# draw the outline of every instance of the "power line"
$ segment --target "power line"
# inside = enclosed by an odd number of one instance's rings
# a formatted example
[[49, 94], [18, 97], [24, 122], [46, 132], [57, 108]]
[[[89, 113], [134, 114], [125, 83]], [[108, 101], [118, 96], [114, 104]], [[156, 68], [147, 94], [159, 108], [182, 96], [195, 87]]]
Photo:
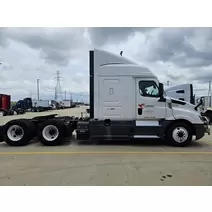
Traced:
[[62, 97], [61, 81], [62, 78], [60, 74], [60, 71], [57, 71], [56, 74], [56, 78], [55, 76], [56, 81], [55, 94], [55, 100], [57, 100]]

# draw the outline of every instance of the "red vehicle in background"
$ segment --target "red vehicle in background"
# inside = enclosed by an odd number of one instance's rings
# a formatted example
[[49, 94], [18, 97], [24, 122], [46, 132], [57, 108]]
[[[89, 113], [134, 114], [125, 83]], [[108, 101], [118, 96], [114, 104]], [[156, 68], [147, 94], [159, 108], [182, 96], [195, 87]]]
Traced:
[[6, 94], [0, 94], [0, 112], [3, 116], [7, 115], [9, 110], [10, 110], [11, 106], [11, 96]]

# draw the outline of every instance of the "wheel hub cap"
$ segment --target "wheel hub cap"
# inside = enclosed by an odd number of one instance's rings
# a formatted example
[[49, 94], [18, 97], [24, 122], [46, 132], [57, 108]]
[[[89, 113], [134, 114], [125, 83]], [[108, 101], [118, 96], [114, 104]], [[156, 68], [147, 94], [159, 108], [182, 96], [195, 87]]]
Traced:
[[10, 140], [15, 142], [19, 141], [23, 138], [24, 134], [24, 131], [22, 127], [18, 125], [12, 125], [12, 126], [8, 128], [7, 132], [7, 136]]
[[173, 138], [176, 142], [181, 143], [186, 141], [188, 137], [188, 131], [183, 127], [178, 127], [175, 129], [174, 130], [172, 134]]
[[59, 135], [59, 131], [57, 127], [53, 125], [48, 125], [45, 127], [44, 128], [42, 132], [42, 135], [45, 140], [50, 141], [54, 141]]

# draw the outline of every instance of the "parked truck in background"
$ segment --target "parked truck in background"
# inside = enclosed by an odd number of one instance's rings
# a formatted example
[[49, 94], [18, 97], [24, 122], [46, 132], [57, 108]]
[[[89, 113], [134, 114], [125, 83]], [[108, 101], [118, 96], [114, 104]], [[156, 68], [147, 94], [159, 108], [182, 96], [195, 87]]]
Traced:
[[11, 102], [10, 104], [11, 98], [11, 96], [6, 94], [0, 94], [0, 114], [3, 116], [10, 114]]
[[19, 100], [15, 103], [16, 104], [12, 106], [12, 110], [16, 111], [18, 114], [22, 114], [27, 111], [31, 111], [32, 107], [32, 102], [31, 98], [27, 98], [29, 97], [22, 99], [23, 100]]
[[0, 115], [3, 116], [12, 115], [19, 114], [23, 114], [24, 112], [25, 111], [21, 109], [16, 107], [15, 105], [11, 105], [11, 96], [6, 94], [0, 94]]
[[52, 101], [50, 100], [32, 100], [32, 111], [35, 112], [40, 112], [50, 110], [53, 108]]
[[159, 82], [157, 76], [147, 68], [140, 65], [122, 56], [113, 54], [102, 50], [95, 49], [90, 51], [89, 55], [90, 71], [90, 117], [74, 117], [68, 116], [62, 117], [55, 115], [43, 116], [39, 116], [32, 119], [18, 119], [7, 122], [3, 127], [4, 139], [7, 144], [14, 146], [19, 146], [28, 144], [33, 137], [38, 136], [40, 142], [45, 145], [59, 145], [63, 143], [64, 137], [72, 135], [72, 131], [76, 130], [76, 136], [77, 140], [86, 140], [123, 139], [156, 138], [164, 139], [168, 144], [175, 146], [187, 146], [192, 140], [192, 136], [195, 136], [197, 140], [202, 138], [206, 133], [210, 134], [210, 129], [208, 119], [198, 113], [197, 109], [199, 105], [195, 105], [169, 97], [164, 92], [163, 84]]
[[71, 100], [64, 100], [60, 102], [63, 106], [64, 110], [66, 108], [71, 108]]
[[193, 86], [192, 84], [181, 84], [179, 85], [178, 85], [166, 88], [165, 90], [166, 94], [167, 95], [174, 98], [191, 103], [192, 104], [196, 104], [195, 93], [194, 95]]
[[27, 97], [22, 100], [17, 101], [15, 105], [12, 106], [12, 109], [16, 111], [21, 110], [27, 112], [25, 111], [39, 112], [49, 110], [53, 108], [51, 100], [32, 100], [32, 99]]
[[211, 124], [212, 120], [212, 97], [210, 96], [205, 96], [195, 97], [195, 95], [193, 89], [193, 85], [191, 84], [183, 84], [175, 86], [169, 87], [168, 87], [165, 91], [168, 96], [184, 101], [188, 102], [192, 104], [199, 104], [201, 100], [201, 104], [199, 107], [199, 112], [200, 112], [202, 116], [206, 116], [209, 120]]
[[212, 110], [211, 99], [212, 97], [210, 96], [201, 96], [199, 99], [198, 97], [196, 101], [197, 103], [200, 102], [200, 98], [202, 102], [202, 103], [200, 107], [201, 113], [203, 115], [209, 118], [211, 124], [212, 122]]
[[63, 100], [61, 101], [60, 102], [60, 103], [63, 108], [63, 109], [68, 108], [72, 108], [76, 107], [76, 103], [75, 103], [71, 100]]

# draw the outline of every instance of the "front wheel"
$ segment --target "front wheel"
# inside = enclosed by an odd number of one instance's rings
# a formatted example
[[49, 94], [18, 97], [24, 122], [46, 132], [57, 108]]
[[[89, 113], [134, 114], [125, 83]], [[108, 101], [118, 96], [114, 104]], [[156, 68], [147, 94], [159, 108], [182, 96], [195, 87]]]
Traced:
[[8, 115], [8, 111], [2, 108], [1, 107], [0, 112], [2, 115], [3, 116], [7, 116]]
[[184, 123], [183, 123], [177, 122], [179, 123], [174, 123], [168, 130], [166, 134], [166, 139], [167, 143], [172, 145], [173, 146], [182, 147], [187, 146], [191, 143], [192, 139], [192, 129], [188, 124]]

